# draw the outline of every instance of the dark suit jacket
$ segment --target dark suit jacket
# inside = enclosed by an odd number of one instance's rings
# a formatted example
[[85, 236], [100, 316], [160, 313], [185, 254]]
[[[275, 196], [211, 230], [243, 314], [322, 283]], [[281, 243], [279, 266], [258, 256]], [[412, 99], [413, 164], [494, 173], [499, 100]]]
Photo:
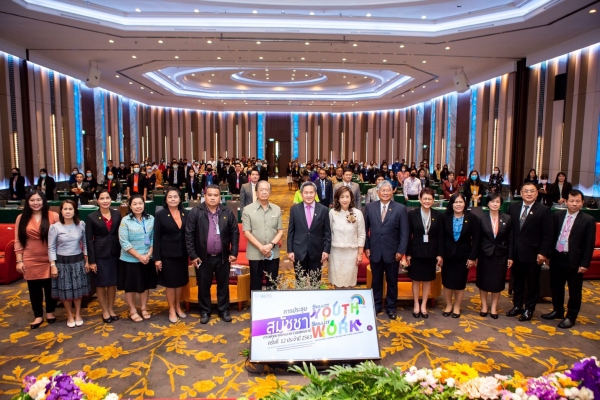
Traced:
[[467, 210], [464, 214], [463, 225], [458, 241], [454, 241], [453, 228], [453, 214], [444, 213], [444, 256], [451, 258], [465, 258], [471, 260], [476, 260], [479, 246], [480, 236], [480, 225], [477, 217], [472, 213]]
[[[574, 221], [568, 239], [568, 250], [570, 267], [578, 269], [580, 267], [588, 268], [591, 261], [594, 249], [596, 233], [596, 226], [595, 219], [591, 216], [580, 211]], [[567, 215], [567, 210], [562, 210], [553, 214], [553, 236], [551, 258], [557, 259], [558, 253], [556, 249], [564, 221]], [[551, 268], [553, 264], [550, 262]]]
[[243, 184], [247, 183], [247, 179], [246, 175], [242, 172], [240, 172], [239, 177], [239, 188], [236, 188], [237, 180], [237, 174], [234, 169], [234, 171], [229, 174], [227, 178], [228, 182], [229, 192], [233, 194], [240, 194], [240, 191]]
[[122, 170], [119, 166], [119, 168], [117, 168], [117, 174], [115, 175], [115, 179], [116, 178], [124, 180], [127, 179], [130, 173], [130, 169], [128, 167], [124, 167]]
[[428, 233], [428, 242], [424, 244], [423, 239], [425, 231], [421, 214], [421, 209], [420, 207], [408, 212], [409, 228], [409, 244], [407, 250], [407, 255], [420, 258], [434, 258], [438, 256], [443, 256], [444, 252], [444, 234], [442, 213], [436, 210], [430, 210], [431, 216], [431, 221]]
[[[200, 176], [200, 182], [201, 188], [202, 190], [206, 190], [207, 183], [208, 181], [207, 177], [207, 173], [205, 173]], [[215, 185], [219, 185], [219, 177], [217, 173], [213, 172], [213, 179], [212, 183]]]
[[287, 248], [288, 253], [294, 253], [296, 262], [304, 260], [307, 255], [313, 260], [320, 260], [323, 252], [330, 253], [331, 247], [331, 233], [329, 215], [328, 216], [329, 209], [320, 203], [313, 202], [313, 217], [310, 229], [308, 227], [304, 206], [304, 202], [291, 206], [288, 229]]
[[488, 257], [492, 256], [505, 258], [507, 260], [512, 259], [513, 253], [512, 218], [509, 215], [500, 213], [498, 227], [498, 233], [494, 239], [492, 221], [488, 214], [484, 214], [480, 221], [480, 238], [479, 255], [482, 256], [484, 255]]
[[[169, 172], [167, 180], [168, 180], [170, 186], [172, 186], [176, 187], [181, 190], [182, 187], [185, 180], [185, 174], [183, 170], [183, 168], [177, 168], [176, 172], [175, 169], [171, 168]], [[177, 184], [174, 184], [175, 172], [177, 175]]]
[[559, 188], [558, 184], [554, 184], [554, 183], [550, 186], [551, 188], [550, 193], [549, 193], [551, 198], [554, 203], [558, 203], [560, 198], [567, 200], [568, 198], [568, 194], [573, 188], [571, 183], [564, 181], [562, 189], [562, 193], [559, 189]]
[[370, 256], [369, 258], [371, 262], [380, 262], [391, 263], [395, 262], [396, 253], [402, 254], [406, 254], [409, 238], [409, 226], [407, 209], [404, 205], [391, 201], [389, 202], [385, 220], [381, 222], [381, 201], [376, 201], [366, 205], [364, 214], [365, 218], [365, 228], [367, 235], [364, 250], [370, 250]]
[[259, 180], [263, 180], [268, 181], [268, 167], [262, 166], [261, 167], [257, 167], [259, 170]]
[[107, 189], [108, 191], [108, 187], [110, 184], [110, 196], [113, 201], [117, 199], [118, 194], [122, 192], [122, 186], [119, 180], [115, 178], [111, 180], [106, 179], [102, 185], [102, 189]]
[[[54, 200], [54, 191], [56, 187], [55, 181], [52, 177], [48, 176], [45, 178], [46, 190], [46, 196], [47, 200]], [[39, 178], [36, 186], [38, 190], [41, 190], [42, 184], [42, 178]]]
[[113, 175], [116, 177], [118, 177], [118, 168], [115, 166], [112, 167], [112, 170], [108, 165], [105, 169], [105, 176], [107, 175], [109, 171], [113, 172]]
[[[207, 240], [209, 227], [209, 223], [207, 215], [207, 208], [205, 203], [202, 203], [190, 211], [186, 218], [185, 240], [188, 256], [193, 260], [199, 257], [201, 261], [207, 260]], [[239, 231], [237, 218], [229, 208], [220, 206], [219, 222], [219, 226], [222, 249], [222, 264], [228, 263], [229, 254], [237, 257], [239, 245]]]
[[[25, 180], [23, 176], [19, 175], [16, 177], [10, 177], [9, 182], [9, 188], [10, 200], [21, 200], [25, 199], [26, 195], [25, 186]], [[16, 191], [13, 187], [13, 182], [16, 178]], [[13, 198], [13, 195], [16, 195], [16, 198]]]
[[186, 226], [186, 218], [188, 215], [188, 211], [181, 209], [181, 216], [182, 224], [181, 228], [178, 227], [168, 208], [164, 208], [155, 213], [154, 230], [154, 250], [153, 257], [154, 261], [162, 261], [162, 257], [178, 257], [187, 256], [187, 250], [185, 238]]
[[[139, 174], [138, 185], [138, 192], [139, 194], [144, 195], [144, 189], [148, 189], [146, 187], [146, 183], [145, 179], [143, 175]], [[133, 189], [134, 175], [133, 173], [128, 176], [127, 181], [127, 186], [129, 189], [130, 196], [134, 194]]]
[[[333, 184], [329, 179], [325, 178], [325, 196], [323, 199], [322, 195], [323, 187], [322, 189], [321, 179], [317, 178], [314, 182], [317, 186], [317, 193], [320, 199], [320, 203], [328, 207], [333, 204]], [[355, 206], [356, 204], [356, 198], [355, 200]], [[360, 208], [360, 205], [357, 207]]]
[[[466, 203], [468, 207], [469, 206], [471, 201], [471, 198], [473, 195], [471, 191], [471, 181], [467, 180], [464, 184], [463, 189], [464, 187], [464, 195], [466, 199]], [[480, 202], [479, 200], [478, 206], [481, 206], [484, 198], [486, 194], [486, 188], [485, 184], [481, 183], [478, 194], [481, 195]]]
[[243, 210], [244, 207], [248, 205], [253, 203], [253, 201], [252, 186], [250, 182], [246, 182], [248, 183], [243, 184], [240, 191], [240, 208]]
[[[74, 200], [77, 204], [80, 200], [82, 205], [86, 205], [91, 197], [90, 187], [88, 183], [84, 181], [83, 180], [81, 187], [84, 191], [81, 195], [77, 195], [72, 192], [71, 192], [74, 196]], [[70, 188], [75, 188], [77, 187], [77, 183], [73, 183]]]
[[187, 176], [186, 181], [186, 191], [188, 194], [188, 198], [192, 200], [192, 197], [196, 197], [201, 195], [201, 190], [200, 181], [196, 174], [193, 179], [189, 176]]
[[93, 212], [87, 217], [86, 224], [86, 239], [88, 255], [88, 262], [91, 264], [96, 263], [96, 259], [104, 259], [112, 257], [119, 257], [121, 248], [119, 242], [118, 231], [122, 218], [119, 211], [111, 209], [112, 228], [109, 232], [106, 226], [99, 210]]
[[520, 201], [511, 204], [508, 214], [510, 215], [512, 223], [513, 247], [514, 245], [513, 258], [515, 261], [526, 262], [536, 262], [538, 253], [548, 258], [551, 252], [553, 235], [553, 226], [551, 213], [549, 208], [539, 203], [534, 202], [529, 210], [528, 216], [525, 221], [522, 228], [520, 228], [520, 215], [523, 203], [524, 202]]
[[[545, 189], [543, 184], [541, 184], [537, 185], [538, 191], [540, 191], [536, 200], [538, 202], [548, 207], [552, 207], [553, 203], [552, 194], [553, 187], [552, 189], [552, 184], [546, 182]], [[544, 193], [541, 192], [543, 189]], [[555, 201], [558, 202], [558, 199]]]

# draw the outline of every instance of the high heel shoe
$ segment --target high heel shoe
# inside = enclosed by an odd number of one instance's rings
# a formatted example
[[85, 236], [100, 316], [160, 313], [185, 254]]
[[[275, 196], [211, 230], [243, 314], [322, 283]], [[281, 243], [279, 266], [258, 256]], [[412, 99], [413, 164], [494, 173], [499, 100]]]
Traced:
[[499, 316], [496, 312], [496, 314], [491, 313], [490, 316], [491, 314], [491, 318], [496, 319], [500, 318], [499, 317]]
[[57, 318], [55, 317], [53, 318], [47, 318], [46, 320], [48, 324], [52, 324], [56, 322], [57, 320]]
[[36, 323], [34, 323], [30, 324], [30, 329], [36, 329], [40, 327], [42, 325], [43, 321], [42, 322]]
[[482, 317], [487, 317], [488, 313], [489, 312], [481, 312], [478, 314]]
[[460, 318], [461, 314], [459, 312], [458, 314], [453, 312], [452, 313], [452, 318]]
[[429, 315], [428, 314], [426, 311], [425, 313], [421, 311], [420, 314], [421, 317], [425, 319], [427, 319]]
[[443, 311], [442, 315], [445, 317], [449, 317], [452, 313], [451, 311]]
[[111, 317], [109, 316], [108, 318], [104, 318], [102, 315], [102, 321], [105, 323], [112, 323], [113, 321]]

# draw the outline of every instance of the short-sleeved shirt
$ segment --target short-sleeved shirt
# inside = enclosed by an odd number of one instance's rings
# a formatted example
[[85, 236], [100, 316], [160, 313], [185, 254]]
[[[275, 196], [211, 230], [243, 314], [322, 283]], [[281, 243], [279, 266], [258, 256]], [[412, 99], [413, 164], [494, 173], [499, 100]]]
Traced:
[[[270, 202], [269, 202], [266, 211], [260, 203], [257, 201], [243, 208], [242, 221], [244, 231], [249, 231], [261, 244], [265, 245], [272, 242], [278, 231], [283, 229], [282, 220], [282, 213], [280, 207]], [[262, 260], [264, 257], [256, 247], [249, 242], [247, 248], [246, 256], [248, 260]], [[279, 249], [276, 245], [273, 249], [274, 253], [274, 259], [279, 258]]]

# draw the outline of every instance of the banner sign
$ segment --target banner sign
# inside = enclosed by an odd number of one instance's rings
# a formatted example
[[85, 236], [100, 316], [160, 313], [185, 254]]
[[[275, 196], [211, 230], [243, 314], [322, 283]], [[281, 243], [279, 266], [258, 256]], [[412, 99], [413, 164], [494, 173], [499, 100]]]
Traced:
[[288, 291], [252, 291], [252, 304], [251, 347], [250, 362], [278, 362], [380, 359], [373, 298], [371, 289], [349, 289], [343, 290]]

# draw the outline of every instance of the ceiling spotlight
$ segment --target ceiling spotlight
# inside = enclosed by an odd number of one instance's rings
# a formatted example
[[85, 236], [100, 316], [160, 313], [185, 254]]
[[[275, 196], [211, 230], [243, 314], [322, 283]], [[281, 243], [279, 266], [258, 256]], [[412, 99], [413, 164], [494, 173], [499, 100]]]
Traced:
[[117, 75], [116, 74], [116, 78], [119, 78], [121, 76]]
[[414, 93], [414, 90], [411, 90], [411, 93]]
[[264, 75], [268, 76], [270, 74], [267, 73]]
[[291, 80], [295, 80], [296, 79], [292, 77]]
[[158, 43], [161, 44], [163, 43], [163, 40], [158, 40]]
[[211, 80], [208, 80], [209, 83], [211, 83]]
[[109, 42], [110, 43], [114, 43], [114, 40], [110, 39]]
[[343, 78], [346, 78], [346, 76], [343, 76]]
[[424, 64], [427, 62], [424, 60], [421, 62]]
[[439, 82], [438, 78], [437, 80], [436, 78], [435, 82]]
[[597, 12], [597, 10], [595, 9], [593, 9], [588, 12], [591, 14], [593, 14]]
[[253, 14], [257, 14], [257, 10], [253, 10], [252, 12]]
[[137, 8], [134, 10], [137, 12], [141, 12], [141, 9]]
[[138, 58], [134, 55], [131, 57], [134, 59]]
[[353, 47], [357, 47], [358, 45], [359, 44], [355, 43], [354, 42]]
[[155, 93], [151, 91], [150, 93], [152, 94]]
[[406, 47], [402, 44], [398, 47], [402, 48]]
[[142, 85], [141, 89], [143, 90], [144, 88]]
[[309, 45], [310, 43], [309, 42], [305, 42], [305, 45]]
[[211, 76], [216, 76], [213, 74], [215, 73], [211, 74]]
[[217, 57], [218, 60], [222, 59], [220, 58], [222, 57]]
[[386, 60], [385, 58], [383, 61], [384, 63], [388, 61]]
[[350, 84], [350, 82], [347, 82], [347, 84]]
[[195, 14], [196, 13], [197, 13], [201, 12], [197, 9], [194, 9]]
[[265, 68], [265, 71], [268, 72], [269, 71], [268, 68]]
[[261, 60], [264, 58], [262, 56], [258, 58]]
[[271, 78], [267, 77], [265, 78], [268, 80]]
[[255, 76], [257, 75], [253, 73], [252, 75]]
[[132, 85], [134, 83], [130, 81], [129, 84]]
[[427, 18], [424, 14], [421, 18], [422, 19], [426, 19]]
[[293, 76], [295, 76], [294, 72], [292, 75]]
[[342, 61], [346, 61], [346, 58], [343, 58]]
[[448, 46], [444, 48], [446, 49], [444, 50], [450, 50], [450, 47]]
[[314, 15], [314, 12], [311, 12], [308, 14], [313, 15]]
[[295, 68], [294, 70], [293, 68], [293, 72], [296, 72]]
[[179, 59], [179, 56], [175, 56], [176, 59]]
[[426, 88], [425, 84], [424, 86], [423, 84], [422, 88]]
[[212, 44], [212, 41], [210, 40], [207, 41], [208, 44]]
[[258, 41], [255, 43], [259, 45], [262, 43], [259, 41]]
[[305, 60], [305, 57], [301, 57], [301, 60]]
[[366, 17], [371, 17], [371, 15], [372, 14], [368, 13], [367, 12]]
[[365, 79], [367, 79], [367, 76], [364, 76]]
[[308, 74], [305, 74], [305, 77], [308, 77]]

